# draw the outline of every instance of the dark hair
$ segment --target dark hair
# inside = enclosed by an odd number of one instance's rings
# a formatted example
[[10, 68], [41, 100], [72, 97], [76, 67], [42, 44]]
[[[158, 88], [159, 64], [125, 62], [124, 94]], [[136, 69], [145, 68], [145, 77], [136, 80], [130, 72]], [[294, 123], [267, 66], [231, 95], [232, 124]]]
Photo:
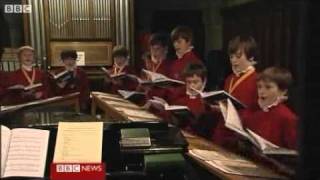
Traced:
[[149, 43], [151, 46], [155, 45], [159, 45], [163, 47], [168, 47], [169, 43], [169, 39], [167, 35], [165, 34], [159, 33], [156, 33], [152, 34], [150, 38]]
[[190, 41], [192, 43], [193, 38], [193, 34], [192, 29], [186, 26], [177, 26], [177, 27], [173, 29], [171, 33], [171, 37], [172, 41], [175, 41], [180, 38], [187, 40], [185, 41]]
[[126, 59], [129, 55], [129, 52], [128, 51], [124, 46], [120, 45], [119, 46], [115, 46], [113, 49], [112, 54], [112, 58], [117, 57], [126, 57]]
[[190, 77], [196, 75], [202, 78], [202, 80], [206, 79], [207, 75], [207, 71], [206, 67], [201, 64], [195, 63], [190, 63], [192, 64], [188, 64], [184, 70], [183, 69], [182, 76], [185, 78]]
[[76, 50], [63, 50], [60, 54], [61, 61], [62, 60], [69, 58], [73, 58], [72, 59], [76, 60], [78, 56], [77, 55]]
[[142, 54], [142, 58], [143, 60], [147, 60], [151, 59], [151, 53], [148, 51], [147, 51]]
[[257, 45], [255, 40], [252, 36], [248, 36], [242, 35], [241, 36], [237, 36], [233, 38], [233, 39], [229, 41], [228, 48], [228, 53], [229, 55], [234, 54], [240, 49], [243, 49], [243, 51], [247, 57], [248, 59], [253, 58], [255, 59], [257, 54]]
[[292, 82], [292, 77], [291, 73], [287, 69], [278, 67], [269, 67], [265, 69], [260, 73], [259, 73], [257, 77], [257, 81], [270, 81], [276, 83], [280, 90], [287, 90]]

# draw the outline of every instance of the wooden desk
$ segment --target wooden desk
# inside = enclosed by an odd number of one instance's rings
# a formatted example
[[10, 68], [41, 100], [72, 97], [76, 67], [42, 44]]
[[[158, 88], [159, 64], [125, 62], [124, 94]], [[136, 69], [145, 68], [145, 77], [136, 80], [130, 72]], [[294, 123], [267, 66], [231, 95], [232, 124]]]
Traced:
[[[140, 109], [142, 108], [130, 102], [117, 95], [108, 94], [106, 93], [94, 92], [90, 95], [92, 95], [92, 107], [91, 112], [95, 117], [97, 108], [102, 109], [106, 116], [108, 116], [115, 120], [126, 119], [124, 120], [130, 121], [126, 115], [116, 110], [115, 106], [108, 104], [108, 100], [115, 98], [119, 98], [119, 101], [126, 103], [133, 108]], [[274, 172], [269, 168], [257, 163], [253, 162], [259, 169], [259, 170], [263, 171], [271, 176], [275, 178], [266, 178], [249, 176], [235, 175], [224, 172], [214, 167], [202, 160], [196, 157], [189, 153], [186, 154], [200, 166], [206, 169], [211, 173], [223, 179], [234, 180], [250, 180], [273, 179], [286, 179], [286, 177], [280, 175]], [[224, 149], [218, 146], [203, 138], [196, 136], [190, 134], [186, 132], [183, 132], [189, 144], [188, 150], [196, 149], [209, 150], [213, 150], [224, 155], [228, 157], [241, 158], [246, 160], [252, 162], [252, 161], [235, 154]]]
[[[97, 107], [103, 111], [105, 117], [111, 121], [160, 121], [161, 119], [162, 118], [156, 116], [139, 106], [129, 101], [122, 98], [121, 96], [107, 93], [97, 92], [92, 92], [91, 95], [92, 100], [91, 111], [92, 116], [96, 116]], [[132, 112], [136, 112], [136, 114], [127, 115], [125, 111], [121, 111], [121, 109], [127, 109], [127, 110]], [[139, 113], [143, 113], [151, 117], [147, 117], [139, 116]]]
[[62, 96], [58, 96], [50, 98], [39, 100], [21, 104], [15, 105], [5, 106], [1, 106], [1, 110], [0, 113], [5, 113], [10, 112], [21, 109], [31, 107], [38, 107], [44, 105], [46, 105], [46, 107], [67, 106], [74, 106], [76, 112], [79, 113], [80, 113], [79, 94], [81, 93], [77, 92], [76, 93], [72, 93], [67, 95]]
[[[212, 173], [223, 179], [234, 180], [252, 180], [273, 179], [289, 179], [276, 173], [270, 170], [271, 169], [260, 164], [254, 163], [260, 170], [268, 172], [271, 175], [275, 177], [275, 178], [258, 177], [237, 175], [225, 173], [218, 169], [214, 167], [197, 157], [189, 153], [186, 154], [198, 164]], [[190, 134], [184, 131], [183, 132], [189, 144], [188, 148], [189, 150], [196, 149], [208, 150], [212, 150], [221, 154], [228, 157], [245, 159], [246, 160], [251, 161], [224, 149], [222, 147], [218, 146], [203, 138], [196, 136]]]

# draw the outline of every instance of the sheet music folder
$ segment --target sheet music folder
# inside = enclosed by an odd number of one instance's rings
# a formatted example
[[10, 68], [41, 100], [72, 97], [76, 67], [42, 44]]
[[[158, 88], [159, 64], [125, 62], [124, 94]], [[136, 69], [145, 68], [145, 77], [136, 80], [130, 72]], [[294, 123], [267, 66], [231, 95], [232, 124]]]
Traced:
[[111, 124], [109, 128], [118, 135], [117, 139], [119, 139], [121, 134], [120, 133], [121, 129], [134, 128], [148, 128], [150, 132], [151, 143], [151, 147], [141, 148], [120, 148], [121, 153], [136, 154], [141, 154], [164, 153], [168, 153], [177, 152], [181, 153], [186, 152], [188, 144], [184, 137], [180, 131], [178, 127], [169, 127], [168, 124], [160, 122], [155, 122], [151, 123], [147, 122], [146, 123], [142, 122], [131, 122], [129, 123], [117, 123]]

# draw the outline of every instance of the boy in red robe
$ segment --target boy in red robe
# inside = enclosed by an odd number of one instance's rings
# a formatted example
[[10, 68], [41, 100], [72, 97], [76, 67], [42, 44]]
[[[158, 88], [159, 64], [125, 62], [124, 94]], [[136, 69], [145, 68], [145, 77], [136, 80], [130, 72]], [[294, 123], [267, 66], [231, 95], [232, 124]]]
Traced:
[[288, 70], [274, 67], [271, 67], [266, 69], [258, 75], [257, 79], [258, 99], [258, 107], [252, 107], [246, 110], [242, 111], [240, 115], [243, 120], [245, 127], [251, 130], [262, 137], [278, 146], [291, 149], [297, 149], [297, 116], [283, 103], [287, 98], [287, 93], [289, 85], [292, 80], [291, 74]]
[[[224, 90], [229, 93], [236, 98], [241, 102], [248, 107], [253, 107], [257, 106], [257, 99], [256, 76], [256, 72], [254, 66], [257, 46], [255, 41], [253, 37], [249, 36], [237, 36], [229, 42], [228, 53], [229, 55], [233, 73], [228, 76], [225, 81]], [[220, 115], [218, 115], [219, 111], [216, 112], [217, 116], [220, 117], [218, 124], [213, 133], [213, 141], [218, 144], [227, 146], [231, 148], [236, 142], [236, 138], [235, 134], [224, 126], [224, 121]]]
[[89, 102], [89, 93], [90, 95], [89, 82], [87, 76], [84, 70], [80, 68], [76, 65], [77, 54], [75, 50], [63, 50], [60, 55], [60, 57], [64, 66], [64, 67], [59, 69], [54, 73], [57, 74], [64, 71], [68, 71], [72, 74], [72, 78], [71, 78], [67, 80], [62, 80], [52, 81], [52, 86], [54, 89], [54, 93], [57, 97], [58, 96], [64, 95], [76, 92], [80, 92], [80, 96], [79, 99], [81, 110], [87, 110]]
[[[168, 41], [169, 41], [167, 36], [163, 34], [155, 33], [157, 34], [152, 34], [152, 35], [149, 42], [150, 46], [150, 56], [145, 56], [144, 63], [145, 61], [145, 69], [149, 70], [149, 71], [165, 75], [165, 76], [169, 77], [170, 73], [171, 62], [167, 59], [168, 45]], [[164, 99], [166, 99], [167, 93], [167, 89], [158, 87], [143, 87], [144, 90], [147, 91], [147, 98], [151, 98], [154, 96], [160, 97]]]
[[24, 103], [36, 100], [48, 98], [49, 90], [47, 81], [47, 77], [43, 71], [33, 66], [34, 60], [34, 49], [29, 46], [24, 46], [19, 48], [18, 53], [18, 58], [21, 64], [21, 68], [13, 72], [8, 74], [8, 87], [25, 86], [23, 87], [34, 85], [39, 83], [43, 84], [40, 86], [27, 91], [21, 90], [22, 91], [12, 90], [8, 90], [7, 96], [5, 97], [4, 104], [10, 105]]
[[[170, 76], [171, 78], [183, 81], [182, 73], [185, 68], [186, 68], [188, 64], [192, 63], [197, 64], [202, 64], [201, 60], [199, 58], [195, 53], [193, 50], [192, 42], [193, 40], [193, 34], [192, 30], [188, 27], [184, 26], [177, 26], [171, 33], [171, 39], [173, 43], [174, 48], [176, 52], [177, 59], [174, 60], [171, 66], [170, 71]], [[174, 89], [170, 89], [170, 92], [169, 101], [176, 98], [182, 94], [184, 93], [183, 88], [172, 88]]]
[[[127, 49], [123, 46], [115, 46], [113, 49], [112, 58], [113, 56], [113, 65], [110, 70], [109, 68], [109, 73], [110, 75], [129, 74], [134, 74], [133, 70], [130, 69], [129, 64], [129, 53]], [[128, 78], [120, 79], [111, 79], [107, 76], [106, 75], [104, 82], [104, 91], [111, 93], [118, 94], [117, 90], [130, 90], [132, 91], [136, 89], [137, 83], [136, 83]]]
[[202, 63], [198, 56], [194, 53], [192, 43], [193, 39], [193, 35], [192, 31], [189, 27], [181, 26], [177, 26], [171, 33], [171, 37], [175, 51], [176, 51], [177, 59], [173, 61], [173, 63], [170, 69], [171, 69], [171, 77], [178, 80], [183, 80], [182, 74], [181, 74], [188, 64], [193, 63], [203, 64]]
[[185, 90], [183, 94], [172, 101], [172, 104], [179, 105], [183, 105], [188, 107], [192, 113], [194, 117], [189, 118], [185, 125], [185, 129], [192, 132], [208, 138], [210, 137], [212, 128], [214, 127], [215, 123], [214, 119], [212, 118], [212, 114], [210, 106], [204, 102], [197, 91], [202, 91], [205, 89], [207, 76], [207, 70], [203, 65], [199, 64], [189, 64], [183, 72], [182, 74], [185, 80], [186, 85]]

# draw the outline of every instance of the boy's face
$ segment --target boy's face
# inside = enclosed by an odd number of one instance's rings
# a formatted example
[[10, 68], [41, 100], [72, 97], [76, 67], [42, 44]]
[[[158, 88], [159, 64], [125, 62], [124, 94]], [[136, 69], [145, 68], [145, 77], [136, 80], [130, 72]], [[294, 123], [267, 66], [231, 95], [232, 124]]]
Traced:
[[263, 80], [261, 80], [257, 82], [258, 98], [258, 103], [261, 105], [270, 105], [276, 101], [278, 97], [283, 96], [286, 94], [286, 91], [280, 90], [278, 86], [275, 82]]
[[152, 60], [153, 61], [158, 61], [153, 63], [156, 63], [166, 56], [167, 50], [167, 48], [157, 44], [153, 45], [150, 48], [151, 56], [153, 57]]
[[181, 38], [179, 38], [173, 42], [173, 44], [177, 54], [184, 54], [188, 49], [189, 51], [190, 45], [191, 47], [191, 42], [186, 40], [187, 39], [184, 39], [180, 37]]
[[24, 50], [20, 53], [20, 57], [19, 57], [22, 64], [26, 66], [32, 66], [34, 59], [34, 55], [33, 51], [29, 50]]
[[203, 81], [201, 77], [197, 75], [193, 74], [195, 75], [186, 77], [185, 82], [186, 80], [186, 85], [187, 91], [193, 93], [191, 94], [196, 93], [193, 89], [195, 89], [201, 91], [203, 86]]
[[121, 67], [125, 65], [126, 64], [128, 59], [126, 57], [122, 56], [118, 56], [114, 57], [114, 62], [116, 65]]
[[233, 72], [238, 73], [239, 73], [245, 70], [251, 65], [250, 61], [247, 57], [243, 50], [239, 49], [238, 49], [235, 54], [231, 54], [230, 56], [230, 60]]
[[63, 59], [63, 64], [65, 65], [66, 69], [70, 70], [74, 70], [73, 69], [76, 65], [76, 60], [70, 57], [69, 57], [65, 59]]
[[143, 61], [144, 59], [144, 63], [148, 71], [149, 70], [151, 69], [151, 59], [149, 58], [144, 58]]

